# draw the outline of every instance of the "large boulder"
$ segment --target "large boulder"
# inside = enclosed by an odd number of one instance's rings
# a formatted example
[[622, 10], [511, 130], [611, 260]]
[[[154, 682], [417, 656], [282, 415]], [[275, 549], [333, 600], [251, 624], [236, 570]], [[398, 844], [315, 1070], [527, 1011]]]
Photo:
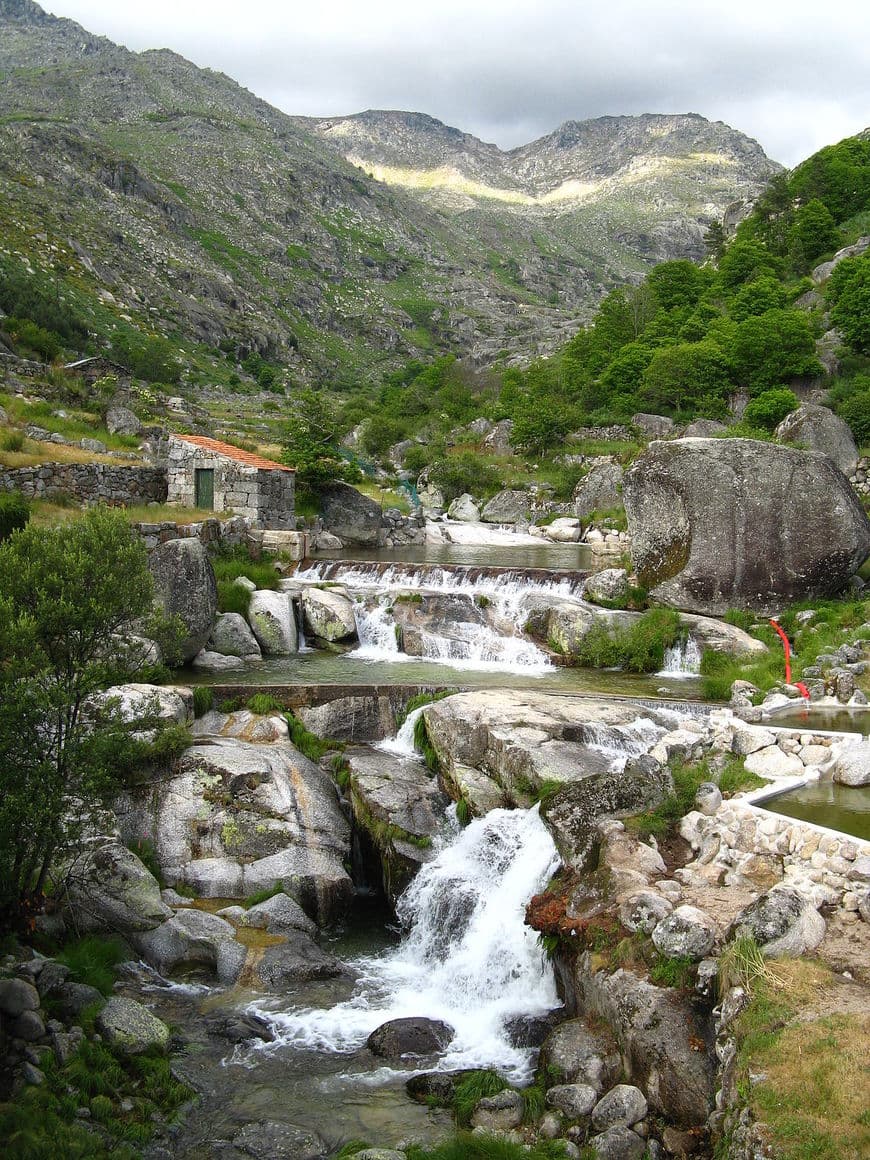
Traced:
[[180, 647], [183, 660], [189, 661], [203, 649], [211, 633], [217, 610], [217, 587], [214, 572], [206, 549], [196, 537], [170, 540], [158, 546], [149, 556], [149, 567], [154, 579], [156, 600], [166, 616], [179, 618], [185, 629]]
[[260, 658], [261, 649], [246, 620], [238, 613], [225, 613], [217, 616], [208, 644], [210, 649], [223, 655], [241, 658]]
[[321, 516], [325, 527], [345, 544], [367, 546], [377, 546], [383, 521], [381, 506], [348, 484], [336, 481], [323, 485], [318, 491], [320, 502]]
[[107, 412], [105, 421], [107, 430], [112, 434], [131, 435], [139, 435], [142, 430], [142, 424], [136, 415], [128, 408], [119, 405], [110, 408]]
[[255, 637], [263, 653], [269, 655], [290, 655], [298, 650], [298, 634], [290, 594], [269, 590], [257, 590], [252, 594], [248, 612], [248, 618]]
[[657, 950], [666, 957], [685, 957], [698, 962], [710, 953], [715, 942], [717, 931], [715, 923], [704, 911], [689, 905], [681, 905], [666, 916], [656, 925], [652, 933], [652, 940]]
[[158, 725], [187, 724], [193, 721], [193, 694], [190, 688], [182, 686], [159, 686], [143, 683], [130, 683], [112, 687], [88, 699], [89, 712], [116, 714], [125, 724], [133, 726], [138, 730], [150, 730]]
[[230, 923], [217, 915], [192, 908], [180, 910], [157, 928], [131, 937], [131, 941], [145, 961], [163, 974], [168, 974], [180, 967], [204, 967], [213, 973], [221, 984], [230, 985], [236, 982], [246, 960], [246, 950], [234, 937], [234, 929]]
[[135, 854], [113, 839], [99, 839], [85, 845], [72, 863], [67, 867], [64, 880], [66, 903], [76, 928], [82, 931], [107, 931], [127, 934], [153, 929], [171, 917], [171, 911], [162, 901], [158, 882]]
[[736, 606], [770, 614], [789, 601], [840, 591], [870, 553], [870, 523], [847, 479], [826, 455], [747, 439], [685, 439], [653, 442], [625, 474], [624, 496], [631, 537], [632, 559], [640, 581], [659, 602], [716, 617]]
[[302, 597], [302, 605], [305, 627], [315, 636], [331, 642], [343, 640], [355, 637], [357, 632], [353, 604], [348, 595], [329, 589], [312, 588], [304, 590]]
[[814, 404], [804, 403], [782, 420], [775, 432], [775, 437], [785, 443], [801, 444], [810, 449], [826, 454], [846, 476], [851, 476], [855, 471], [859, 457], [857, 448], [848, 424], [827, 407]]
[[674, 420], [669, 417], [646, 413], [635, 413], [631, 418], [632, 425], [640, 430], [642, 434], [651, 439], [659, 439], [673, 432], [675, 428]]
[[253, 966], [252, 973], [259, 985], [270, 991], [282, 991], [295, 984], [316, 979], [334, 978], [344, 973], [345, 969], [340, 961], [322, 949], [307, 935], [296, 931], [289, 942], [266, 948]]
[[613, 1041], [600, 1030], [592, 1031], [583, 1019], [577, 1018], [564, 1021], [552, 1031], [542, 1046], [539, 1061], [542, 1069], [552, 1069], [565, 1082], [590, 1088], [598, 1097], [617, 1079], [621, 1071], [621, 1061]]
[[577, 517], [581, 518], [595, 511], [605, 511], [622, 506], [622, 483], [624, 472], [622, 467], [614, 462], [594, 465], [587, 475], [576, 485], [572, 499], [573, 508]]
[[488, 501], [481, 512], [481, 520], [486, 523], [505, 524], [528, 523], [531, 516], [530, 498], [527, 492], [514, 489], [507, 489], [499, 492]]
[[193, 746], [183, 754], [173, 776], [159, 785], [156, 794], [155, 842], [164, 877], [171, 885], [182, 881], [205, 897], [239, 898], [278, 884], [319, 921], [328, 921], [340, 913], [352, 895], [352, 884], [344, 865], [350, 858], [350, 830], [330, 777], [288, 743], [254, 744], [232, 739], [216, 738], [209, 743]]

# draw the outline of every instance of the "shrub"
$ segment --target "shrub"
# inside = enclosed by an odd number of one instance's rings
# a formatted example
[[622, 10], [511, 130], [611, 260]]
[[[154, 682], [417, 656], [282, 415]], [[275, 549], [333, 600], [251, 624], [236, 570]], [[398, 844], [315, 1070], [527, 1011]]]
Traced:
[[794, 392], [787, 388], [772, 388], [761, 393], [747, 404], [742, 416], [742, 422], [750, 426], [759, 427], [767, 431], [773, 431], [784, 418], [800, 404]]
[[447, 503], [467, 492], [478, 498], [488, 498], [502, 488], [502, 480], [498, 469], [492, 464], [483, 459], [477, 453], [466, 451], [437, 460], [432, 464], [429, 474], [430, 480], [442, 490]]
[[10, 430], [5, 432], [0, 440], [0, 449], [7, 452], [21, 452], [25, 446], [26, 440], [24, 432], [19, 430]]
[[583, 639], [574, 657], [582, 665], [605, 668], [619, 666], [630, 672], [657, 672], [663, 668], [665, 650], [676, 644], [684, 631], [679, 616], [674, 610], [657, 608], [644, 613], [630, 628], [612, 631], [603, 623], [596, 623]]
[[25, 527], [30, 517], [30, 508], [28, 503], [20, 493], [16, 492], [0, 494], [0, 542], [4, 541], [15, 531]]
[[194, 715], [198, 718], [203, 716], [213, 708], [214, 698], [212, 689], [207, 686], [196, 686], [193, 690], [193, 695]]
[[127, 957], [124, 946], [119, 939], [88, 935], [64, 947], [57, 956], [57, 960], [69, 967], [74, 981], [92, 986], [106, 996], [111, 994], [115, 978], [114, 967]]

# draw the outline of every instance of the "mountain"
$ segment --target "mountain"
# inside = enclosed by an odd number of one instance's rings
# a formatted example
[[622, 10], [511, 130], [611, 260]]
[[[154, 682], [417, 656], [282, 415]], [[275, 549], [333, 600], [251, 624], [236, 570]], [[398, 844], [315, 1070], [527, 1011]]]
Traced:
[[234, 356], [254, 351], [289, 365], [296, 380], [350, 381], [421, 355], [452, 350], [482, 364], [502, 358], [526, 361], [563, 343], [613, 283], [638, 276], [657, 260], [701, 254], [703, 230], [734, 204], [752, 201], [778, 167], [746, 136], [696, 115], [627, 117], [568, 123], [532, 144], [506, 152], [417, 112], [372, 112], [331, 120], [287, 117], [220, 73], [200, 68], [167, 49], [135, 53], [48, 14], [30, 0], [0, 0], [0, 183], [0, 269], [26, 268], [72, 306], [101, 340], [126, 327], [168, 335], [205, 369], [219, 344]]

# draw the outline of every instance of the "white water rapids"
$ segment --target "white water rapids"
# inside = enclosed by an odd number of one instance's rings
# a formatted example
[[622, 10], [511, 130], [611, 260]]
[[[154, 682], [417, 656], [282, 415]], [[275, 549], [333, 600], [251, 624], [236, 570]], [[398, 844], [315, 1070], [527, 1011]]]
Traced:
[[533, 931], [524, 924], [524, 910], [532, 895], [541, 890], [560, 862], [553, 843], [536, 810], [494, 810], [447, 837], [433, 861], [424, 865], [400, 900], [396, 911], [407, 933], [398, 947], [386, 954], [356, 960], [351, 965], [360, 973], [352, 998], [328, 1010], [297, 1008], [279, 1013], [254, 1005], [251, 1009], [270, 1022], [277, 1040], [256, 1050], [270, 1051], [289, 1046], [349, 1054], [360, 1048], [372, 1031], [387, 1020], [416, 1016], [445, 1021], [455, 1029], [455, 1036], [436, 1065], [439, 1071], [495, 1066], [518, 1081], [528, 1078], [531, 1052], [510, 1045], [504, 1023], [515, 1016], [543, 1014], [559, 1005], [552, 972]]

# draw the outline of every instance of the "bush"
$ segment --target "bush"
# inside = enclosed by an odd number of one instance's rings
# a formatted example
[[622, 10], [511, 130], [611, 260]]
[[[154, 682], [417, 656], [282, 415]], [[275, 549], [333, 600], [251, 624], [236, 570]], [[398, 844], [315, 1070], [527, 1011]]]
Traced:
[[20, 493], [16, 492], [0, 494], [0, 542], [4, 541], [15, 531], [25, 527], [30, 517], [30, 508], [28, 503]]
[[0, 441], [0, 447], [3, 451], [10, 452], [21, 452], [25, 446], [26, 438], [23, 431], [16, 430], [12, 430], [5, 433]]
[[599, 668], [620, 667], [631, 672], [657, 672], [663, 668], [665, 651], [677, 643], [683, 631], [679, 616], [673, 609], [650, 609], [637, 622], [627, 629], [610, 631], [604, 623], [596, 623], [583, 639], [574, 657], [579, 664]]
[[748, 403], [742, 415], [742, 422], [747, 425], [761, 428], [771, 433], [785, 417], [799, 406], [799, 401], [794, 392], [787, 388], [775, 388], [764, 391]]
[[446, 503], [467, 492], [477, 498], [489, 498], [502, 488], [502, 480], [498, 469], [492, 464], [487, 462], [476, 453], [468, 451], [445, 457], [432, 464], [429, 473], [430, 480], [443, 492]]

